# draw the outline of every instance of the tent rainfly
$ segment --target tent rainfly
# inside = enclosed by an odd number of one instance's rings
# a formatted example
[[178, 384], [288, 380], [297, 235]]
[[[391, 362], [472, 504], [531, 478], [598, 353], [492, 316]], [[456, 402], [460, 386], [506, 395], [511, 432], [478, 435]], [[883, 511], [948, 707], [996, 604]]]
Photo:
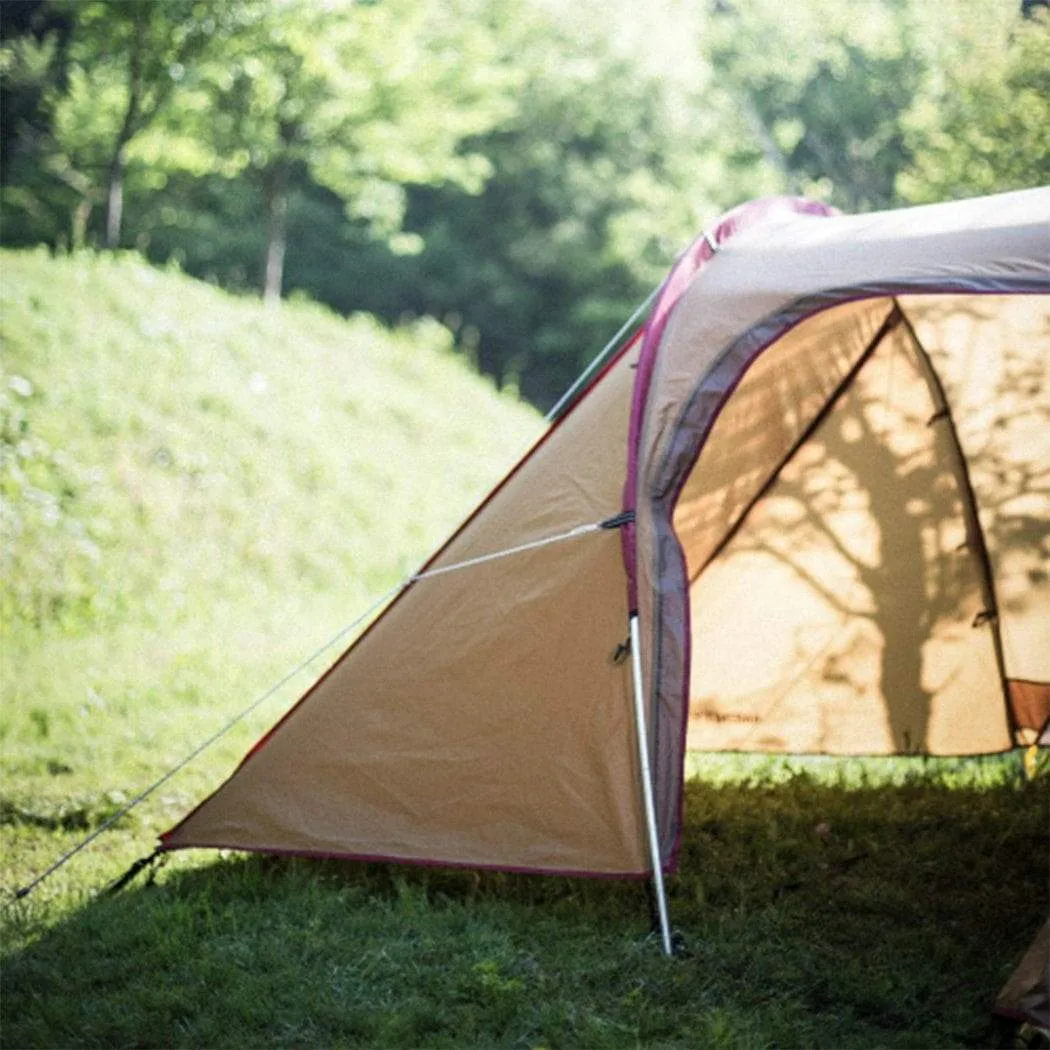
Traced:
[[760, 199], [729, 212], [682, 254], [659, 291], [646, 323], [392, 603], [253, 749], [226, 782], [161, 839], [161, 850], [201, 847], [558, 873], [654, 877], [674, 868], [681, 824], [685, 750], [857, 755], [993, 753], [1050, 739], [1050, 187], [855, 217], [797, 198]]

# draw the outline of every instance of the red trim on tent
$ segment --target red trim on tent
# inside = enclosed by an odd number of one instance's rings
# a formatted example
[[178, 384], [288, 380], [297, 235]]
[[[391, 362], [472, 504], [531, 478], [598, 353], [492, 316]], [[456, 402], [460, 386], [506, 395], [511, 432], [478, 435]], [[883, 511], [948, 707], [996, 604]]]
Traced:
[[1007, 678], [1006, 683], [1010, 705], [1016, 728], [1034, 730], [1041, 739], [1050, 721], [1050, 682], [1044, 682], [1011, 678]]
[[591, 878], [611, 880], [642, 880], [651, 877], [651, 870], [633, 872], [607, 872], [547, 867], [529, 867], [459, 861], [437, 860], [401, 856], [313, 850], [301, 850], [266, 847], [253, 847], [215, 842], [209, 843], [168, 846], [162, 843], [159, 852], [174, 852], [187, 849], [225, 849], [244, 853], [325, 860], [349, 861], [363, 863], [392, 864], [403, 864], [426, 868], [500, 872], [510, 874], [556, 876], [571, 878]]

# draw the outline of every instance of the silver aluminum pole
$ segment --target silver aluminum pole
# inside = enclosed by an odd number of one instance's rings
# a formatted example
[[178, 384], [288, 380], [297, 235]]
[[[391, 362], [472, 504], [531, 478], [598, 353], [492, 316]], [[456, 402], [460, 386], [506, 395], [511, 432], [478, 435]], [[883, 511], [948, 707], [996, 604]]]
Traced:
[[663, 951], [666, 956], [672, 956], [673, 952], [658, 839], [646, 724], [641, 665], [640, 634], [637, 613], [630, 616], [630, 629], [636, 726], [645, 815], [647, 827], [649, 851], [653, 872], [653, 881], [659, 917]]

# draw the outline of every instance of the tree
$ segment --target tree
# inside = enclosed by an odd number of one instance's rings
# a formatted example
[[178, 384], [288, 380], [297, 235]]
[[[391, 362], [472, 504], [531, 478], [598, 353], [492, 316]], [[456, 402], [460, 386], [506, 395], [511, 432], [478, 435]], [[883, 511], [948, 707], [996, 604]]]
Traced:
[[5, 243], [30, 242], [42, 236], [54, 241], [63, 225], [65, 216], [79, 189], [53, 179], [39, 164], [42, 145], [50, 139], [54, 118], [54, 103], [68, 86], [69, 44], [73, 26], [72, 19], [41, 0], [18, 0], [0, 5], [0, 171], [2, 228]]
[[886, 0], [866, 4], [860, 17], [854, 3], [795, 2], [788, 19], [779, 0], [720, 0], [710, 16], [701, 44], [715, 72], [715, 82], [745, 118], [749, 137], [769, 164], [778, 170], [784, 191], [821, 197], [853, 212], [891, 205], [896, 174], [909, 158], [900, 122], [919, 88], [923, 66], [912, 18], [913, 5]]
[[696, 62], [678, 5], [655, 4], [647, 9], [648, 33], [639, 41], [636, 8], [631, 3], [507, 3], [491, 3], [489, 15], [501, 47], [499, 61], [517, 77], [516, 106], [496, 127], [470, 141], [470, 148], [488, 158], [493, 172], [479, 195], [467, 197], [451, 186], [410, 189], [405, 228], [419, 237], [422, 252], [401, 260], [393, 281], [363, 289], [362, 307], [394, 317], [407, 309], [445, 319], [457, 331], [458, 346], [499, 383], [517, 386], [528, 399], [548, 407], [651, 289], [703, 220], [742, 198], [774, 188], [763, 166], [726, 160], [717, 145], [726, 115], [719, 101], [705, 105], [705, 71]]
[[11, 164], [18, 149], [50, 132], [52, 115], [44, 96], [55, 96], [51, 89], [56, 85], [65, 86], [72, 21], [64, 12], [54, 10], [42, 0], [10, 0], [0, 7], [0, 109], [4, 115], [0, 127], [0, 178], [6, 183], [11, 179]]
[[83, 243], [92, 211], [103, 204], [105, 215], [103, 237], [106, 247], [117, 247], [121, 241], [126, 177], [135, 142], [169, 106], [189, 67], [210, 48], [219, 49], [236, 15], [246, 9], [238, 3], [211, 4], [198, 0], [167, 0], [162, 4], [144, 0], [110, 3], [103, 0], [56, 0], [33, 6], [27, 31], [4, 47], [5, 84], [34, 65], [44, 71], [37, 77], [42, 84], [33, 102], [34, 118], [23, 118], [12, 131], [44, 177], [24, 179], [47, 194], [46, 179], [54, 180], [74, 192], [72, 241]]
[[897, 190], [906, 201], [918, 203], [997, 192], [1042, 184], [1050, 180], [1050, 141], [1046, 130], [1050, 125], [1050, 14], [1033, 6], [1027, 19], [1013, 18], [987, 27], [968, 41], [964, 54], [948, 52], [942, 55], [935, 91], [917, 100], [907, 115], [903, 131], [913, 160], [897, 177]]
[[211, 48], [218, 50], [229, 29], [230, 14], [243, 10], [237, 5], [210, 5], [197, 0], [168, 0], [163, 4], [142, 0], [113, 3], [94, 1], [67, 5], [76, 22], [71, 49], [72, 66], [67, 92], [56, 107], [54, 164], [60, 163], [59, 154], [64, 154], [70, 167], [84, 172], [90, 180], [92, 198], [105, 204], [104, 244], [113, 249], [121, 242], [125, 181], [132, 142], [154, 123], [173, 97], [189, 66]]
[[484, 27], [471, 20], [471, 0], [459, 0], [454, 10], [433, 0], [406, 0], [396, 5], [365, 5], [347, 0], [320, 5], [307, 0], [274, 1], [251, 27], [233, 37], [224, 52], [202, 68], [193, 88], [193, 102], [180, 113], [180, 133], [198, 173], [213, 172], [228, 178], [248, 177], [259, 187], [266, 223], [265, 299], [276, 302], [282, 293], [289, 199], [292, 185], [309, 180], [330, 190], [344, 202], [348, 217], [366, 222], [375, 233], [395, 238], [402, 215], [405, 184], [450, 181], [469, 192], [479, 189], [489, 169], [482, 156], [459, 150], [464, 137], [484, 131], [506, 105], [504, 78], [494, 77], [484, 57], [488, 43]]

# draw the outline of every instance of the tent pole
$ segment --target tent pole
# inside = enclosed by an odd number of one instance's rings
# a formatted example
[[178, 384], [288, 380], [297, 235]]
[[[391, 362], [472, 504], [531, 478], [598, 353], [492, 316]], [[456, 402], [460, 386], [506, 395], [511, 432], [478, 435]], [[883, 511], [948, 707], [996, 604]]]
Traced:
[[663, 952], [668, 958], [674, 954], [671, 937], [658, 838], [646, 724], [642, 677], [640, 645], [640, 633], [637, 614], [633, 613], [630, 618], [630, 633], [632, 660], [634, 704], [640, 767], [649, 851], [653, 874], [653, 885], [657, 903]]
[[661, 287], [657, 286], [650, 293], [643, 303], [639, 304], [629, 318], [577, 378], [545, 416], [545, 422], [552, 423], [565, 413], [576, 395], [586, 384], [600, 367], [607, 362], [611, 354], [620, 348], [623, 337], [633, 334], [636, 324], [652, 304]]

